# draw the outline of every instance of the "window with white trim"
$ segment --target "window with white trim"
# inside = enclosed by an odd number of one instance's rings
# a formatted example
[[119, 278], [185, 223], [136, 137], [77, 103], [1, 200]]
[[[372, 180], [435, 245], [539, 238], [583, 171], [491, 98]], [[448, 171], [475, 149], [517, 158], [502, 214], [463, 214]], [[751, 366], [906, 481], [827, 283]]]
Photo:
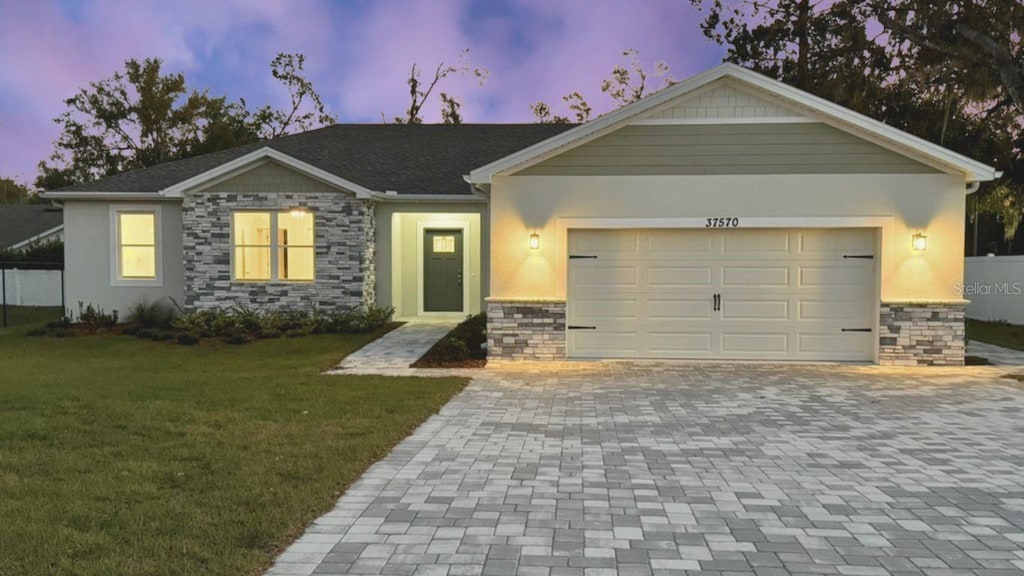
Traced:
[[315, 241], [313, 213], [303, 210], [292, 210], [287, 212], [249, 211], [234, 212], [232, 216], [232, 264], [233, 276], [236, 280], [249, 281], [292, 281], [296, 282], [311, 281], [315, 280]]
[[155, 210], [120, 210], [115, 213], [116, 235], [116, 267], [118, 280], [154, 280], [158, 279], [157, 224], [157, 214]]

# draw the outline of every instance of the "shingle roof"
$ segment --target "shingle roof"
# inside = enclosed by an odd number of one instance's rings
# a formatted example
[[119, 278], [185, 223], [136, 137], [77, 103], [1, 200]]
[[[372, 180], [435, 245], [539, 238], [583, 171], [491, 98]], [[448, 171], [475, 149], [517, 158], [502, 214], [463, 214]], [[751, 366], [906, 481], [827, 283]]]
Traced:
[[0, 204], [0, 250], [2, 250], [60, 226], [63, 222], [63, 214], [61, 208], [49, 205], [33, 204]]
[[538, 124], [469, 124], [455, 125], [433, 124], [407, 125], [383, 124], [339, 124], [320, 129], [119, 174], [91, 182], [60, 188], [59, 191], [106, 192], [157, 192], [266, 146], [369, 189], [381, 192], [391, 190], [404, 194], [470, 194], [469, 186], [462, 178], [472, 170], [569, 129], [574, 125]]

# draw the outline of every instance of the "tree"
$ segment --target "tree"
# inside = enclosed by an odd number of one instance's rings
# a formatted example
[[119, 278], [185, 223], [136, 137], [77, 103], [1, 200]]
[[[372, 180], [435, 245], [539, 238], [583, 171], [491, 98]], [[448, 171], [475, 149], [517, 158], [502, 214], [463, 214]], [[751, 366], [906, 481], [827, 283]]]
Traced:
[[[653, 92], [669, 86], [674, 82], [668, 65], [664, 62], [655, 62], [654, 72], [647, 72], [636, 49], [626, 49], [621, 54], [628, 59], [627, 66], [616, 65], [601, 85], [601, 92], [607, 94], [620, 107], [639, 100]], [[580, 92], [576, 91], [562, 97], [577, 123], [587, 122], [591, 118], [592, 108]], [[570, 123], [570, 117], [554, 114], [548, 104], [542, 101], [529, 105], [538, 123]], [[660, 79], [661, 83], [655, 89], [651, 90], [651, 80]]]
[[[768, 4], [757, 0], [690, 0], [706, 13], [701, 27], [707, 37], [727, 47], [726, 59], [796, 86], [914, 134], [999, 167], [1005, 173], [1002, 179], [983, 187], [973, 205], [994, 215], [1008, 236], [1016, 220], [1005, 212], [1020, 208], [1024, 190], [1024, 111], [1014, 96], [1024, 57], [1021, 46], [1021, 28], [1024, 24], [1024, 6], [1019, 2], [977, 2], [970, 0], [842, 0], [828, 1], [780, 0]], [[998, 198], [984, 199], [998, 190]]]
[[164, 74], [160, 59], [127, 60], [124, 70], [91, 84], [64, 102], [68, 109], [54, 120], [62, 129], [50, 159], [40, 162], [37, 186], [50, 189], [191, 156], [220, 150], [334, 122], [332, 117], [326, 112], [319, 96], [302, 74], [304, 57], [298, 54], [279, 54], [271, 64], [272, 75], [286, 86], [290, 95], [290, 107], [280, 110], [267, 106], [250, 113], [244, 100], [234, 101], [190, 88], [182, 73]]
[[[336, 117], [327, 111], [320, 97], [309, 80], [302, 74], [304, 70], [305, 56], [301, 54], [279, 53], [271, 63], [271, 72], [274, 78], [280, 81], [288, 90], [290, 99], [290, 107], [286, 109], [275, 109], [268, 105], [261, 108], [252, 115], [252, 127], [262, 139], [273, 139], [289, 133], [305, 131], [318, 127], [336, 123]], [[240, 101], [245, 107], [245, 99]]]
[[[465, 49], [459, 55], [455, 64], [447, 64], [443, 61], [438, 64], [429, 83], [424, 83], [421, 79], [421, 71], [417, 64], [413, 63], [407, 82], [409, 87], [410, 103], [404, 115], [394, 117], [393, 122], [399, 124], [419, 124], [423, 122], [422, 109], [439, 83], [452, 75], [461, 75], [472, 73], [477, 79], [481, 87], [486, 81], [489, 72], [483, 67], [472, 67], [468, 61], [469, 49]], [[442, 119], [445, 124], [460, 124], [462, 120], [460, 111], [461, 103], [443, 91], [440, 96], [442, 103]]]
[[13, 179], [0, 176], [0, 204], [11, 204], [30, 203], [37, 200], [38, 196], [35, 191], [25, 184], [20, 183]]

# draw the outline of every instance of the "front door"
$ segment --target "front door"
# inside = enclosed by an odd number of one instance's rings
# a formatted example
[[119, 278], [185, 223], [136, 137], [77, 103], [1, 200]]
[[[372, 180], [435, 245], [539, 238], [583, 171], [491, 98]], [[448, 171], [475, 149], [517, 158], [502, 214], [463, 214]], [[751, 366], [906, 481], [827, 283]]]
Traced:
[[429, 229], [424, 231], [424, 263], [423, 294], [424, 312], [463, 312], [463, 238], [462, 231], [457, 229]]

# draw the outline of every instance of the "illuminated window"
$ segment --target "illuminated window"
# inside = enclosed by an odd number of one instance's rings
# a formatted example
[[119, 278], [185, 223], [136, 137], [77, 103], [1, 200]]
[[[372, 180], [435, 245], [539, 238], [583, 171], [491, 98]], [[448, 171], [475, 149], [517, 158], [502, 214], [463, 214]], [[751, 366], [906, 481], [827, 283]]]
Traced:
[[433, 236], [433, 253], [455, 253], [455, 236]]
[[235, 212], [232, 219], [233, 249], [233, 269], [235, 279], [250, 281], [312, 281], [315, 277], [315, 242], [313, 213], [299, 210], [286, 212]]
[[120, 280], [155, 280], [157, 276], [157, 249], [156, 242], [157, 234], [156, 213], [152, 211], [118, 211], [116, 215], [117, 237], [117, 275]]

